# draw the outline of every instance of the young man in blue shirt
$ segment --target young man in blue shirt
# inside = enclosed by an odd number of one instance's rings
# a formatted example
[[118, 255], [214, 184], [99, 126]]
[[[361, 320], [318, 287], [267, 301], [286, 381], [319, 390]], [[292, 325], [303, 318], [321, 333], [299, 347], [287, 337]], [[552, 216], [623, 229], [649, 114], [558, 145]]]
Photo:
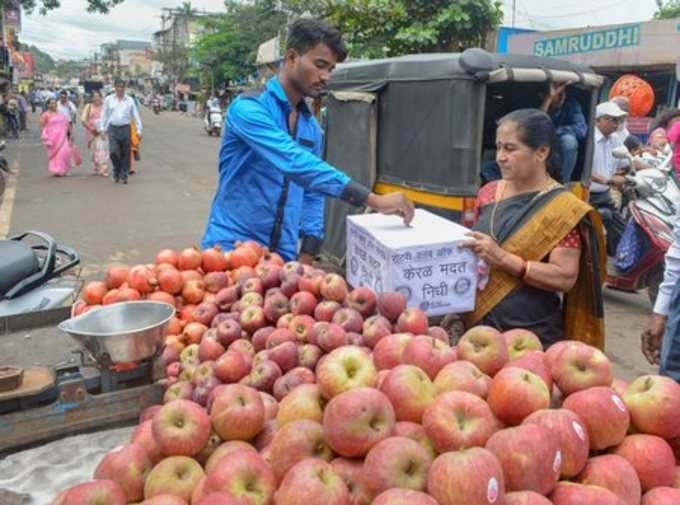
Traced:
[[[228, 109], [219, 157], [219, 181], [202, 244], [205, 249], [218, 244], [225, 248], [233, 248], [236, 241], [255, 240], [281, 255], [286, 260], [299, 259], [309, 263], [319, 251], [324, 231], [323, 209], [325, 196], [338, 198], [357, 206], [366, 206], [382, 213], [400, 215], [407, 224], [412, 220], [414, 206], [401, 192], [378, 196], [322, 160], [322, 133], [317, 121], [305, 103], [305, 97], [319, 98], [337, 62], [342, 62], [346, 56], [346, 48], [339, 33], [321, 21], [302, 17], [289, 27], [286, 52], [279, 75], [269, 81], [262, 92], [246, 93], [235, 100]], [[299, 240], [303, 242], [298, 252]]]

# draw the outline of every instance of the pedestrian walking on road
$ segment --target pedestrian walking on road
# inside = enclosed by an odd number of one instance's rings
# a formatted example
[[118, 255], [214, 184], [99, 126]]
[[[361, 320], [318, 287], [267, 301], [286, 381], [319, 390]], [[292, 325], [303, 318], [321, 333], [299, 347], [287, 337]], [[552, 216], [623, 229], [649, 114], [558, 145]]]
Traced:
[[131, 143], [131, 123], [134, 121], [138, 137], [142, 138], [142, 122], [137, 108], [132, 98], [125, 94], [125, 83], [121, 80], [115, 80], [115, 94], [110, 95], [104, 100], [103, 119], [103, 130], [108, 132], [110, 155], [113, 166], [113, 172], [114, 182], [127, 184], [132, 150]]
[[29, 106], [24, 93], [15, 93], [18, 103], [19, 119], [19, 123], [21, 131], [27, 130], [27, 115]]
[[81, 119], [86, 131], [86, 140], [88, 148], [91, 152], [94, 170], [97, 175], [108, 176], [109, 153], [108, 142], [105, 131], [103, 131], [102, 115], [103, 109], [103, 100], [101, 94], [95, 91], [92, 96], [92, 102], [85, 106]]
[[71, 147], [68, 136], [70, 126], [67, 117], [57, 110], [57, 101], [51, 98], [47, 103], [47, 109], [42, 115], [40, 120], [42, 128], [42, 134], [41, 139], [47, 150], [48, 158], [48, 169], [54, 176], [63, 176], [67, 175], [71, 168], [71, 162], [72, 156]]

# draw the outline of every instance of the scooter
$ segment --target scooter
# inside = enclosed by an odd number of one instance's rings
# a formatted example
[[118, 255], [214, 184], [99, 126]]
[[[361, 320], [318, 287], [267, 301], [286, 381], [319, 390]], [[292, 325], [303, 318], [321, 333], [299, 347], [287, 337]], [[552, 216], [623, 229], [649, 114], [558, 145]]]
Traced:
[[161, 103], [159, 99], [158, 98], [154, 98], [152, 101], [152, 109], [154, 113], [154, 114], [159, 115], [159, 114], [161, 110]]
[[50, 235], [36, 231], [28, 231], [0, 242], [0, 323], [3, 319], [15, 316], [24, 317], [28, 314], [40, 314], [53, 309], [59, 309], [70, 306], [75, 300], [82, 284], [78, 274], [70, 276], [66, 273], [80, 263], [80, 256], [75, 250], [65, 245], [57, 243]]
[[[654, 304], [664, 274], [664, 257], [673, 240], [672, 230], [677, 208], [680, 203], [680, 189], [673, 176], [671, 163], [672, 153], [667, 152], [655, 157], [645, 155], [637, 158], [651, 168], [636, 170], [625, 176], [624, 196], [631, 201], [627, 206], [629, 217], [625, 230], [617, 248], [617, 252], [614, 264], [610, 266], [606, 281], [609, 287], [628, 292], [634, 292], [646, 287], [650, 301]], [[625, 146], [614, 150], [613, 155], [620, 159], [633, 159]]]
[[223, 117], [221, 109], [219, 107], [211, 106], [205, 116], [204, 121], [204, 127], [206, 132], [211, 136], [214, 134], [219, 136], [221, 132], [223, 123]]

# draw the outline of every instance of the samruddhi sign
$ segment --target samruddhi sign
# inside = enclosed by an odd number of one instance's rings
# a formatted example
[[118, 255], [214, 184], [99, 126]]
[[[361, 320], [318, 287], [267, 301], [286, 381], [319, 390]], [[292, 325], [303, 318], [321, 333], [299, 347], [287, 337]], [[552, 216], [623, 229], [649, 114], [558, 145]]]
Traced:
[[537, 56], [552, 57], [558, 57], [578, 53], [635, 46], [640, 45], [640, 24], [636, 24], [617, 28], [594, 31], [578, 34], [542, 39], [534, 43], [533, 54]]
[[508, 37], [507, 52], [515, 54], [523, 54], [557, 58], [594, 68], [612, 68], [642, 66], [663, 66], [674, 67], [680, 51], [680, 19], [671, 19], [629, 24], [594, 27], [547, 32], [533, 32], [514, 34]]

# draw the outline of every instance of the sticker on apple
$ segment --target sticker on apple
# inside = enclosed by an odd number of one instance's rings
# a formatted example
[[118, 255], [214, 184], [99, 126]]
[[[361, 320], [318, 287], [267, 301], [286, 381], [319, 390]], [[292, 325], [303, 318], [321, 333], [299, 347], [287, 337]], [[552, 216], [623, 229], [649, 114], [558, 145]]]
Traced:
[[621, 412], [625, 412], [626, 410], [625, 403], [624, 405], [623, 401], [618, 395], [614, 394], [613, 396], [612, 394], [612, 400], [617, 407]]
[[491, 477], [488, 483], [487, 490], [487, 498], [488, 502], [492, 504], [496, 502], [498, 498], [499, 494], [499, 486], [498, 481], [495, 477]]
[[553, 464], [553, 471], [556, 473], [560, 473], [562, 458], [561, 450], [558, 449], [556, 452]]
[[576, 421], [572, 421], [572, 426], [578, 437], [584, 442], [586, 438], [585, 433], [583, 426], [580, 423]]

